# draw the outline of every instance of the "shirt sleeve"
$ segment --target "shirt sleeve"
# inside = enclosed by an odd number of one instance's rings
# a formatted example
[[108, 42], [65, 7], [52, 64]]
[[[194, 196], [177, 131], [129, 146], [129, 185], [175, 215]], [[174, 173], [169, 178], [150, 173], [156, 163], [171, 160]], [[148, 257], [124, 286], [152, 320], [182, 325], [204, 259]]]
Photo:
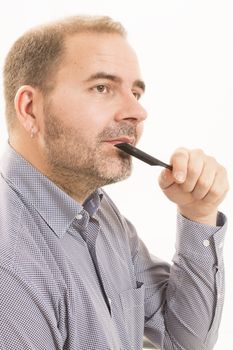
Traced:
[[138, 241], [132, 240], [132, 255], [135, 267], [136, 279], [145, 284], [145, 334], [154, 344], [160, 346], [161, 350], [211, 350], [216, 342], [222, 312], [224, 297], [224, 275], [223, 252], [223, 244], [226, 227], [226, 219], [223, 213], [218, 213], [218, 227], [210, 226], [191, 221], [178, 214], [177, 227], [176, 251], [171, 266], [150, 255], [142, 242], [138, 238]]

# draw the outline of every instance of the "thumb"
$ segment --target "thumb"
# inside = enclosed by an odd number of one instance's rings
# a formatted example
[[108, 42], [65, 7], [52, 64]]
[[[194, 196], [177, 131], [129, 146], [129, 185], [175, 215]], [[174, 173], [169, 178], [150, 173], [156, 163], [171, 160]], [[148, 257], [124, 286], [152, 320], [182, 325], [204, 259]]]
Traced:
[[160, 186], [162, 190], [165, 190], [171, 186], [175, 183], [174, 178], [171, 171], [167, 169], [164, 169], [160, 174], [158, 181]]

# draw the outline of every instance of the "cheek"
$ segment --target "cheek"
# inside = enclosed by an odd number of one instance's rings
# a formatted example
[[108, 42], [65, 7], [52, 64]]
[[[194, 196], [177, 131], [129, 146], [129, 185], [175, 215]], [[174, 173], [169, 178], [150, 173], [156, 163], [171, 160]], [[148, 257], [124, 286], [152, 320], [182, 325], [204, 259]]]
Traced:
[[77, 131], [77, 134], [91, 140], [100, 134], [104, 129], [108, 127], [111, 122], [114, 118], [114, 112], [116, 108], [111, 101], [106, 101], [102, 98], [96, 98], [90, 94], [82, 93], [76, 89], [71, 88], [69, 89], [64, 89], [57, 92], [53, 99], [52, 104], [53, 108], [52, 109], [53, 115], [54, 115], [61, 120], [65, 127], [72, 128]]
[[62, 93], [61, 91], [56, 97], [56, 104], [54, 100], [53, 106], [56, 106], [56, 109], [60, 117], [62, 117], [64, 122], [70, 123], [77, 122], [81, 125], [86, 124], [93, 122], [96, 118], [95, 117], [99, 110], [98, 106], [95, 105], [94, 101], [90, 100], [87, 95], [82, 93], [78, 91], [74, 91], [74, 89], [67, 89]]

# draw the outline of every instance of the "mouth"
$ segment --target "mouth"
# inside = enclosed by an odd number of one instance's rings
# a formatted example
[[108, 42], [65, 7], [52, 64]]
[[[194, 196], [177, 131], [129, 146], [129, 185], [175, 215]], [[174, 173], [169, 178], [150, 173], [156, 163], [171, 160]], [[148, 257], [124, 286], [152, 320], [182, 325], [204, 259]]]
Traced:
[[107, 143], [108, 143], [114, 146], [121, 143], [127, 143], [133, 145], [135, 145], [136, 141], [134, 137], [122, 136], [120, 137], [115, 138], [117, 139], [111, 139], [103, 141]]

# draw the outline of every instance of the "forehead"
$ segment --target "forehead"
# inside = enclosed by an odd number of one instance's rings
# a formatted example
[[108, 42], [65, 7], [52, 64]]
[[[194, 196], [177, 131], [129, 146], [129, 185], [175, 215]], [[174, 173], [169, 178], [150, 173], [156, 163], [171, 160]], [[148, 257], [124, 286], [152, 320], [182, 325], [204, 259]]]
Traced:
[[108, 71], [109, 74], [122, 75], [129, 78], [131, 77], [133, 80], [142, 78], [136, 54], [125, 38], [118, 34], [92, 33], [80, 33], [67, 38], [65, 42], [65, 53], [62, 66], [65, 70], [70, 69], [74, 69], [78, 70], [80, 74], [95, 73], [95, 71]]

